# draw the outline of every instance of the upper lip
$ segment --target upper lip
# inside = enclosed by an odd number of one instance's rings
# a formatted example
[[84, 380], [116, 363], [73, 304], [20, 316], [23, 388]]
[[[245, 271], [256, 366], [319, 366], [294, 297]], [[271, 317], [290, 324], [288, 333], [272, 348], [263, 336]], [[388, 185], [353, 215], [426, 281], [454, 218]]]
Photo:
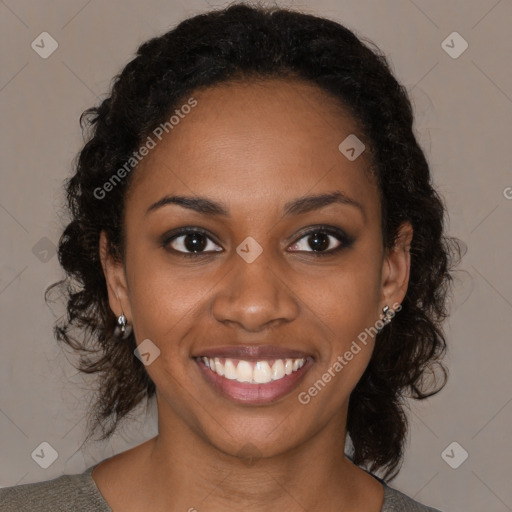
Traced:
[[313, 357], [312, 355], [303, 351], [273, 345], [245, 346], [237, 345], [239, 346], [227, 346], [215, 347], [202, 350], [193, 357], [223, 358], [238, 359], [250, 361], [256, 361], [268, 359], [295, 359]]

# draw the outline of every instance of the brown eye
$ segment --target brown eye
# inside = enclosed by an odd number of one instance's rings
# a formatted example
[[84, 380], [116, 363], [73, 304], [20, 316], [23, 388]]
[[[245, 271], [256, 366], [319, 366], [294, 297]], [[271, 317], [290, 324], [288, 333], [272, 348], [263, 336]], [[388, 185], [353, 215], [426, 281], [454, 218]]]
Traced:
[[[184, 256], [199, 256], [211, 252], [220, 252], [217, 250], [211, 248], [216, 245], [211, 239], [206, 232], [198, 229], [189, 229], [183, 229], [176, 233], [172, 236], [165, 239], [162, 244], [165, 248], [170, 247], [174, 251], [180, 253]], [[209, 245], [208, 241], [212, 242]]]
[[[295, 250], [299, 252], [314, 252], [316, 257], [324, 254], [329, 255], [335, 253], [344, 248], [352, 245], [354, 239], [336, 228], [324, 227], [320, 227], [309, 231], [302, 236], [292, 247]], [[337, 240], [339, 245], [332, 246]], [[300, 240], [306, 240], [303, 242]]]

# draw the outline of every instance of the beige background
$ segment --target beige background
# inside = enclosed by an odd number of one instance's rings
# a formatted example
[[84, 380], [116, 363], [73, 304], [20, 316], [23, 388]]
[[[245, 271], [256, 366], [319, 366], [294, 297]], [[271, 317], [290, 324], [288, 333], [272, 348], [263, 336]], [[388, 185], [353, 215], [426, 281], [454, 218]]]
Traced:
[[[510, 162], [512, 107], [512, 2], [508, 0], [390, 0], [327, 0], [303, 3], [279, 3], [333, 18], [378, 44], [389, 57], [397, 76], [411, 93], [415, 105], [418, 137], [425, 148], [436, 182], [450, 209], [449, 233], [462, 239], [468, 246], [461, 273], [451, 317], [446, 326], [449, 344], [447, 362], [451, 371], [448, 384], [440, 394], [423, 404], [411, 403], [411, 436], [403, 469], [391, 485], [420, 501], [449, 512], [503, 512], [512, 510], [511, 461], [512, 392], [510, 375], [512, 298], [511, 259], [512, 171]], [[78, 116], [107, 92], [112, 77], [131, 59], [138, 45], [149, 37], [163, 33], [179, 21], [208, 7], [203, 1], [138, 0], [101, 2], [97, 0], [50, 1], [6, 0], [0, 2], [0, 34], [2, 62], [0, 69], [1, 162], [0, 219], [0, 299], [2, 319], [0, 374], [0, 486], [48, 480], [64, 473], [78, 473], [97, 461], [136, 445], [157, 433], [153, 408], [151, 421], [136, 420], [111, 442], [82, 447], [88, 382], [79, 377], [51, 336], [54, 316], [43, 302], [43, 289], [62, 275], [54, 251], [62, 228], [58, 213], [62, 198], [61, 185], [82, 142]], [[45, 30], [58, 42], [58, 48], [47, 60], [40, 57], [30, 45]], [[467, 50], [455, 60], [440, 45], [455, 30], [470, 44]], [[455, 440], [470, 456], [456, 469], [452, 469], [440, 455]], [[45, 441], [56, 450], [58, 458], [45, 470], [30, 455]], [[460, 457], [461, 449], [456, 447], [453, 459]], [[214, 7], [226, 4], [212, 1]]]

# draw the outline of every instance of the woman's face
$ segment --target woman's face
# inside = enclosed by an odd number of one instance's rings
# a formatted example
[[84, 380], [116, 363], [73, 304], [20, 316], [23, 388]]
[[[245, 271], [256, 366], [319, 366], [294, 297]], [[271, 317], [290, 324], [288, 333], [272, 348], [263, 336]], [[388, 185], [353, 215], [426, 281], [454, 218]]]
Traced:
[[[123, 310], [148, 361], [146, 369], [157, 387], [160, 429], [187, 428], [225, 453], [236, 454], [250, 443], [263, 457], [278, 454], [298, 445], [330, 424], [342, 436], [349, 396], [370, 360], [375, 338], [364, 330], [375, 327], [384, 305], [400, 304], [406, 292], [409, 268], [408, 251], [383, 252], [378, 189], [365, 172], [368, 163], [365, 151], [354, 161], [340, 151], [339, 144], [356, 131], [356, 123], [316, 87], [298, 82], [271, 80], [260, 83], [224, 84], [192, 94], [197, 103], [161, 140], [139, 164], [126, 199], [126, 248], [125, 269], [102, 256], [108, 281], [111, 307], [118, 316]], [[201, 356], [218, 357], [214, 374]], [[305, 200], [306, 196], [330, 195], [332, 200]], [[183, 228], [200, 229], [204, 234], [176, 233]], [[181, 205], [169, 199], [174, 195], [191, 198]]]

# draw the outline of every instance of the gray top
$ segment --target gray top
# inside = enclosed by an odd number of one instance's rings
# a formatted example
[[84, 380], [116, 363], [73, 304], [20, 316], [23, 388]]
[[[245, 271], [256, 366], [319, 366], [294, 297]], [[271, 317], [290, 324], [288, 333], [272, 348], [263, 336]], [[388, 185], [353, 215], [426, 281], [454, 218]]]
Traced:
[[[0, 512], [67, 512], [71, 511], [90, 512], [113, 512], [96, 485], [91, 475], [96, 463], [80, 474], [70, 475], [63, 475], [52, 480], [3, 488], [0, 488]], [[381, 512], [440, 512], [439, 510], [422, 505], [399, 491], [390, 487], [379, 478], [372, 475], [384, 485], [384, 500]]]

